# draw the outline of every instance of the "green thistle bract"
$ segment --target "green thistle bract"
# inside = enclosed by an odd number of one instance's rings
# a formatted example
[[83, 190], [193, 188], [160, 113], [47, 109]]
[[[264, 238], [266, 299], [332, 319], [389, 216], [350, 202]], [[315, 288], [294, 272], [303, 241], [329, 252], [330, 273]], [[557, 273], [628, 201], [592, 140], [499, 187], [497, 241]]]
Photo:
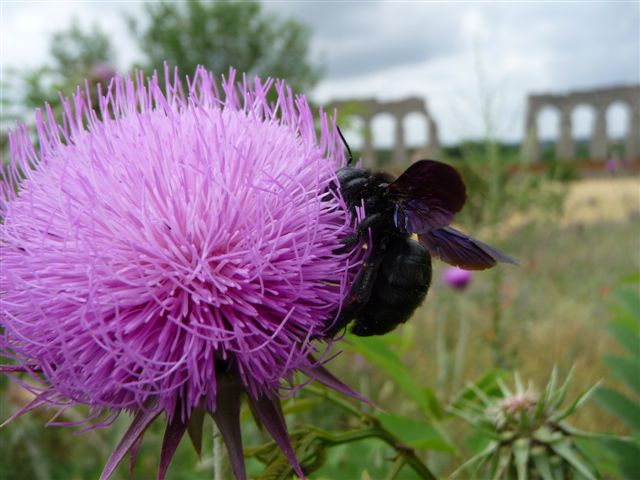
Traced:
[[529, 479], [560, 480], [579, 478], [594, 480], [600, 478], [596, 469], [581, 451], [575, 439], [593, 436], [570, 426], [565, 420], [585, 403], [597, 386], [591, 387], [570, 402], [565, 402], [571, 378], [571, 371], [560, 387], [557, 382], [557, 372], [555, 368], [545, 388], [537, 392], [530, 383], [526, 388], [517, 373], [514, 377], [515, 389], [510, 388], [498, 378], [499, 396], [491, 396], [473, 384], [469, 386], [450, 410], [454, 414], [467, 421], [489, 439], [484, 449], [467, 461], [454, 473], [453, 477], [466, 469], [472, 473], [472, 478], [510, 479], [525, 480]]

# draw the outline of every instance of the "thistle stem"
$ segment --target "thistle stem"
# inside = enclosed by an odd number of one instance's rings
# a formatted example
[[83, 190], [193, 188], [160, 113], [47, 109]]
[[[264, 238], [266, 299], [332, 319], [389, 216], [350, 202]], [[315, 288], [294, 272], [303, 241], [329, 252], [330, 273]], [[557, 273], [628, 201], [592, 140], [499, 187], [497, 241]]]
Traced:
[[[397, 452], [403, 463], [408, 465], [422, 478], [428, 480], [437, 480], [435, 476], [416, 454], [414, 450], [401, 442], [399, 438], [385, 428], [378, 419], [371, 415], [362, 412], [350, 402], [336, 396], [324, 389], [309, 384], [304, 391], [332, 402], [359, 420], [365, 427], [335, 434], [313, 426], [307, 426], [308, 430], [313, 432], [318, 439], [329, 445], [336, 445], [358, 441], [370, 438], [377, 438], [383, 441]], [[261, 449], [252, 449], [254, 454]]]
[[441, 308], [436, 313], [436, 320], [435, 343], [437, 369], [436, 378], [436, 384], [438, 388], [438, 392], [443, 395], [445, 394], [446, 384], [449, 369], [446, 343], [446, 321], [444, 313]]
[[222, 441], [222, 437], [215, 423], [216, 422], [212, 422], [213, 444], [213, 480], [224, 480], [224, 446]]
[[402, 456], [398, 456], [395, 460], [392, 470], [389, 473], [386, 478], [386, 480], [395, 480], [404, 466], [405, 466], [406, 461], [405, 460]]
[[464, 299], [461, 299], [458, 310], [458, 316], [459, 328], [454, 360], [453, 377], [453, 389], [459, 389], [462, 385], [462, 380], [469, 333], [469, 321], [466, 312]]
[[358, 441], [368, 438], [377, 438], [383, 441], [397, 452], [396, 465], [401, 459], [402, 465], [406, 464], [412, 468], [421, 478], [428, 480], [436, 480], [436, 477], [415, 453], [413, 449], [404, 444], [394, 435], [383, 427], [378, 420], [366, 414], [366, 421], [372, 423], [372, 425], [361, 429], [353, 430], [336, 434], [314, 427], [309, 427], [316, 435], [320, 439], [324, 442], [330, 445], [336, 445]]

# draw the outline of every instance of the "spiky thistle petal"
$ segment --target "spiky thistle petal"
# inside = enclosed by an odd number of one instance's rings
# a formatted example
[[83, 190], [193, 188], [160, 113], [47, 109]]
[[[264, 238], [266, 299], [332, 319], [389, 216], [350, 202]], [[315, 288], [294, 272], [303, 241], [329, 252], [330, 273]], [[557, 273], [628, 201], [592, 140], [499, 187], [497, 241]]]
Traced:
[[[233, 70], [219, 85], [213, 74], [200, 67], [185, 84], [165, 67], [164, 90], [156, 76], [114, 77], [94, 111], [88, 86], [63, 102], [65, 116], [59, 124], [49, 106], [36, 113], [37, 142], [33, 142], [25, 125], [10, 133], [10, 164], [5, 168], [0, 193], [2, 271], [0, 275], [0, 353], [31, 369], [31, 375], [45, 383], [33, 405], [63, 400], [90, 405], [96, 417], [106, 411], [110, 422], [122, 409], [136, 413], [132, 428], [109, 461], [104, 479], [137, 441], [150, 421], [164, 411], [168, 421], [159, 476], [163, 476], [171, 457], [194, 412], [210, 411], [231, 445], [238, 441], [236, 420], [220, 419], [220, 406], [236, 415], [236, 407], [219, 403], [230, 375], [239, 396], [247, 394], [286, 453], [286, 426], [273, 400], [295, 371], [302, 371], [344, 391], [351, 391], [328, 374], [310, 354], [322, 354], [314, 341], [335, 319], [364, 254], [362, 249], [339, 251], [341, 240], [353, 231], [350, 215], [335, 185], [335, 170], [346, 162], [335, 125], [320, 111], [318, 137], [314, 117], [305, 98], [293, 95], [285, 83], [245, 78], [237, 83]], [[233, 469], [238, 477], [244, 475], [237, 459]], [[276, 102], [266, 100], [275, 89]]]

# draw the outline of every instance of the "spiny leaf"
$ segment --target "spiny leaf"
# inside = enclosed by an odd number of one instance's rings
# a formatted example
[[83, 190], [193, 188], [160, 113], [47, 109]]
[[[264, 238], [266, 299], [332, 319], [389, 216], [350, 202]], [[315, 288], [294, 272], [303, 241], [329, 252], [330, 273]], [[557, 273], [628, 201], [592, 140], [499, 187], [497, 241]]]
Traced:
[[564, 401], [568, 392], [571, 381], [573, 377], [574, 371], [574, 366], [572, 366], [568, 373], [562, 386], [558, 390], [552, 401], [552, 408], [558, 408]]
[[603, 359], [604, 363], [609, 367], [614, 375], [620, 379], [637, 394], [640, 395], [640, 364], [637, 359], [629, 359], [621, 357], [605, 356]]
[[629, 354], [631, 354], [634, 359], [640, 358], [640, 334], [638, 330], [637, 324], [628, 325], [627, 323], [621, 322], [612, 322], [607, 328], [609, 332], [617, 341], [621, 345], [626, 349]]
[[557, 366], [554, 365], [548, 382], [545, 389], [545, 393], [544, 397], [547, 399], [550, 399], [556, 387], [558, 375], [558, 370]]
[[120, 462], [131, 448], [132, 448], [137, 440], [162, 411], [162, 408], [155, 404], [146, 409], [138, 411], [129, 428], [120, 441], [112, 453], [105, 466], [100, 476], [100, 480], [107, 480], [112, 474]]
[[199, 457], [201, 457], [201, 451], [203, 431], [203, 426], [205, 411], [206, 410], [202, 407], [192, 409], [191, 416], [188, 422], [187, 429], [189, 436], [195, 450]]
[[549, 461], [548, 453], [544, 447], [538, 446], [531, 449], [531, 454], [536, 470], [542, 478], [542, 480], [554, 480], [552, 472]]
[[129, 471], [130, 480], [134, 480], [134, 471], [135, 465], [137, 461], [137, 457], [143, 440], [143, 434], [141, 434], [134, 443], [131, 447], [129, 451], [130, 458]]
[[640, 441], [636, 440], [636, 443], [628, 441], [623, 441], [614, 437], [613, 439], [607, 439], [603, 442], [609, 450], [610, 450], [618, 457], [620, 470], [626, 480], [637, 480], [637, 472], [640, 472]]
[[48, 397], [43, 393], [42, 395], [38, 396], [17, 411], [1, 424], [0, 423], [0, 428], [3, 428], [17, 418], [39, 407], [48, 403], [49, 401]]
[[620, 279], [621, 283], [625, 283], [629, 284], [640, 283], [640, 272], [635, 272], [624, 276]]
[[549, 444], [553, 442], [557, 441], [563, 438], [561, 433], [556, 431], [551, 431], [548, 426], [542, 426], [535, 431], [532, 436], [536, 440], [541, 443], [545, 444]]
[[305, 367], [300, 369], [303, 373], [324, 385], [344, 395], [349, 396], [363, 402], [373, 406], [370, 400], [369, 400], [343, 383], [324, 367], [320, 365], [311, 357], [310, 360], [317, 365], [315, 367]]
[[550, 459], [550, 463], [552, 470], [554, 480], [565, 480], [565, 463], [562, 458], [554, 454]]
[[514, 375], [514, 380], [516, 388], [516, 392], [519, 394], [526, 392], [520, 375], [519, 372], [515, 372]]
[[620, 305], [634, 318], [640, 322], [640, 295], [637, 291], [625, 288], [617, 288], [614, 293]]
[[497, 378], [497, 383], [501, 391], [503, 397], [509, 397], [513, 395], [512, 391], [511, 391], [506, 383], [501, 378]]
[[503, 378], [507, 376], [507, 372], [503, 370], [492, 369], [487, 372], [477, 381], [469, 384], [456, 395], [451, 404], [455, 408], [464, 408], [465, 403], [474, 400], [476, 395], [471, 387], [473, 385], [484, 393], [486, 397], [496, 396], [499, 392], [499, 388], [496, 381], [499, 378]]
[[518, 419], [519, 428], [523, 431], [527, 430], [530, 426], [531, 425], [531, 421], [525, 409], [521, 409], [519, 413], [519, 421]]
[[590, 398], [598, 388], [601, 382], [599, 382], [578, 396], [567, 408], [563, 410], [559, 413], [552, 416], [554, 421], [560, 421], [567, 417], [571, 415], [587, 401], [590, 399]]
[[298, 476], [304, 479], [304, 475], [299, 465], [289, 438], [286, 423], [280, 407], [278, 399], [265, 395], [255, 398], [249, 395], [249, 400], [264, 426], [269, 432], [274, 440], [280, 448]]
[[546, 412], [547, 402], [547, 395], [545, 394], [539, 397], [536, 404], [533, 415], [533, 420], [535, 423], [540, 422], [543, 418]]
[[475, 384], [472, 383], [468, 385], [468, 388], [474, 393], [476, 397], [482, 401], [485, 405], [489, 405], [492, 403], [492, 399], [487, 395], [486, 395], [484, 391]]
[[218, 428], [226, 446], [231, 466], [237, 480], [246, 480], [246, 475], [242, 445], [242, 438], [240, 424], [240, 419], [241, 401], [244, 390], [241, 383], [236, 379], [232, 377], [221, 376], [218, 380], [220, 391], [225, 393], [216, 396], [216, 407], [215, 411], [209, 411]]
[[475, 467], [476, 471], [486, 460], [496, 453], [500, 447], [500, 443], [496, 441], [490, 441], [486, 447], [479, 453], [474, 456], [468, 460], [452, 473], [451, 477], [455, 477], [465, 469], [471, 469]]
[[636, 430], [640, 430], [640, 406], [618, 391], [605, 387], [600, 387], [594, 394], [594, 399], [598, 404], [606, 409], [611, 413], [616, 416], [630, 427]]
[[575, 468], [579, 472], [589, 480], [597, 480], [592, 471], [591, 470], [576, 453], [570, 441], [565, 439], [564, 441], [551, 444], [551, 447], [556, 454], [561, 457]]
[[172, 419], [167, 426], [164, 435], [161, 450], [160, 460], [157, 480], [164, 480], [168, 468], [180, 442], [187, 428], [187, 422], [182, 420], [179, 409], [177, 409]]
[[513, 445], [513, 450], [518, 480], [527, 480], [528, 477], [527, 472], [527, 465], [529, 458], [530, 448], [529, 450], [530, 444], [528, 439], [523, 438], [515, 441]]
[[499, 460], [497, 468], [492, 478], [495, 480], [502, 478], [504, 476], [506, 477], [508, 474], [509, 467], [511, 463], [511, 454], [512, 452], [510, 448], [503, 447], [500, 452]]

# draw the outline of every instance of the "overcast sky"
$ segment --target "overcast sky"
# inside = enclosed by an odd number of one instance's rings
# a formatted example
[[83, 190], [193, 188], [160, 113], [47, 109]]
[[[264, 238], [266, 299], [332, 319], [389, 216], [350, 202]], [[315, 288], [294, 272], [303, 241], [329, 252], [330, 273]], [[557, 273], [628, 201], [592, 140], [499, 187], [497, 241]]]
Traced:
[[[482, 110], [483, 100], [491, 98], [491, 114], [499, 136], [506, 140], [519, 140], [522, 136], [527, 93], [556, 92], [640, 83], [640, 1], [617, 2], [610, 0], [603, 2], [395, 2], [265, 1], [266, 8], [283, 16], [295, 18], [313, 28], [312, 57], [325, 66], [325, 76], [310, 95], [317, 101], [373, 96], [382, 99], [398, 99], [410, 95], [424, 96], [440, 128], [441, 140], [446, 143], [482, 136], [484, 129]], [[67, 27], [75, 16], [86, 27], [96, 23], [111, 34], [121, 67], [126, 67], [140, 57], [122, 19], [123, 11], [134, 15], [142, 9], [141, 3], [130, 2], [70, 2], [50, 1], [44, 2], [0, 0], [2, 41], [0, 63], [4, 73], [8, 67], [38, 66], [47, 61], [48, 40], [52, 32]], [[389, 145], [393, 132], [391, 120], [382, 118], [373, 125], [377, 145]], [[611, 133], [617, 137], [625, 132], [625, 109], [619, 106], [610, 110]], [[574, 115], [576, 135], [587, 134], [593, 118], [586, 107]], [[551, 112], [545, 112], [539, 121], [543, 137], [556, 131], [556, 119]], [[421, 141], [425, 135], [420, 121], [414, 118], [408, 122], [410, 144]]]

